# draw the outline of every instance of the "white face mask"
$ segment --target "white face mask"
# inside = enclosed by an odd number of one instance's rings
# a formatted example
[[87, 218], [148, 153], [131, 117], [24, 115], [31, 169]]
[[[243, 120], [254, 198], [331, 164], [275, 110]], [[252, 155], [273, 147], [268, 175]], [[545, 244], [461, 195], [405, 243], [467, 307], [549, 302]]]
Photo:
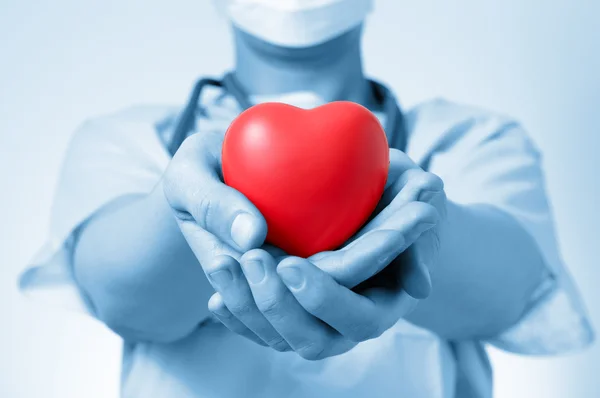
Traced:
[[214, 0], [218, 9], [226, 16], [240, 29], [267, 42], [284, 47], [309, 47], [323, 43], [340, 35], [359, 25], [373, 8], [373, 0]]

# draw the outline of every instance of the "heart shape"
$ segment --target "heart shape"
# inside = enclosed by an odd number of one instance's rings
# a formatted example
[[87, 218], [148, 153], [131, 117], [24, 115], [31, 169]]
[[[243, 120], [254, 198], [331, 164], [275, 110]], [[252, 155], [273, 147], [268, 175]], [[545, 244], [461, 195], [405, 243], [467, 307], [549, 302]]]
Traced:
[[291, 255], [307, 257], [322, 251], [333, 250], [349, 239], [367, 220], [383, 194], [389, 167], [389, 148], [385, 133], [376, 116], [364, 107], [353, 102], [339, 101], [308, 110], [281, 103], [263, 103], [247, 109], [232, 122], [225, 135], [222, 152], [222, 170], [225, 183], [244, 194], [258, 209], [265, 218], [268, 226], [267, 242], [282, 249]]

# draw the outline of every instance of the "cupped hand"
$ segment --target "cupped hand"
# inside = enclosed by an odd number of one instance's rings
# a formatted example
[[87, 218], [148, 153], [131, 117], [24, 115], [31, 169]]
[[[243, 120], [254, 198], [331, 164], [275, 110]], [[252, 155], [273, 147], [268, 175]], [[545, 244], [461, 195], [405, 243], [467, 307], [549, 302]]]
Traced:
[[[440, 241], [440, 231], [446, 220], [446, 197], [443, 182], [439, 177], [420, 168], [404, 153], [395, 149], [390, 149], [390, 167], [385, 191], [369, 222], [339, 251], [318, 253], [309, 259], [345, 286], [353, 287], [362, 282], [373, 282], [369, 279], [386, 267], [388, 273], [394, 271], [407, 294], [418, 299], [424, 299], [429, 295], [431, 288], [430, 272], [434, 270], [439, 255]], [[401, 232], [405, 242], [381, 235], [388, 230]], [[374, 256], [387, 245], [391, 246], [388, 252], [390, 257], [377, 260]]]
[[[224, 270], [222, 266], [224, 258], [235, 262], [244, 252], [263, 246], [267, 232], [266, 222], [256, 207], [241, 193], [223, 183], [221, 174], [221, 152], [223, 137], [216, 133], [192, 135], [185, 140], [174, 156], [163, 178], [163, 186], [166, 198], [173, 210], [182, 233], [199, 261], [208, 279], [216, 291], [223, 291], [229, 281], [235, 281], [241, 294], [250, 292], [247, 282], [239, 283], [239, 274], [234, 270]], [[239, 318], [250, 330], [260, 330], [261, 338], [257, 343], [269, 345], [280, 352], [291, 349], [287, 343], [260, 312], [254, 303], [247, 303], [244, 308], [234, 302], [230, 302]]]
[[[261, 344], [269, 339], [273, 330], [301, 356], [308, 359], [319, 359], [342, 353], [350, 349], [359, 342], [376, 337], [412, 311], [419, 300], [410, 296], [426, 297], [430, 289], [429, 269], [434, 265], [439, 246], [439, 229], [445, 217], [445, 196], [441, 179], [422, 170], [400, 151], [391, 150], [391, 165], [387, 188], [373, 219], [340, 250], [320, 253], [307, 259], [287, 257], [276, 249], [262, 250], [251, 250], [238, 259], [227, 256], [219, 257], [219, 268], [228, 278], [209, 302], [209, 308], [221, 322], [231, 330]], [[271, 327], [257, 327], [252, 320], [256, 318], [266, 319]], [[276, 258], [282, 259], [278, 265]]]

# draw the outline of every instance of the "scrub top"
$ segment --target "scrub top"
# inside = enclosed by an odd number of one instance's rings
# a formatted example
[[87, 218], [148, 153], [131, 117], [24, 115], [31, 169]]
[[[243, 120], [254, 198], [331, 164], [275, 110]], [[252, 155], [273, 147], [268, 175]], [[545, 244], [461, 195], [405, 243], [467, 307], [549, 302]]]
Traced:
[[[559, 255], [547, 196], [545, 190], [540, 154], [521, 126], [505, 116], [442, 100], [432, 100], [416, 106], [405, 114], [408, 139], [407, 153], [414, 161], [443, 179], [448, 199], [460, 204], [488, 204], [496, 206], [519, 221], [538, 243], [548, 270], [548, 277], [531, 298], [528, 311], [517, 324], [489, 341], [449, 342], [402, 319], [379, 338], [363, 342], [345, 354], [319, 361], [306, 361], [293, 352], [281, 353], [255, 344], [230, 332], [212, 318], [206, 318], [192, 334], [174, 344], [123, 343], [122, 397], [129, 398], [345, 397], [406, 397], [417, 398], [488, 397], [492, 395], [491, 371], [484, 348], [486, 343], [519, 354], [558, 354], [584, 347], [592, 340], [593, 332], [577, 291]], [[169, 163], [171, 155], [166, 151], [180, 108], [168, 106], [139, 106], [86, 121], [75, 133], [67, 153], [54, 202], [48, 241], [21, 277], [20, 285], [25, 294], [93, 315], [93, 310], [79, 293], [73, 278], [71, 258], [78, 229], [100, 209], [123, 196], [150, 192]], [[198, 112], [197, 134], [212, 131], [223, 133], [240, 111], [234, 99], [216, 88], [204, 92]], [[253, 98], [254, 102], [274, 100], [308, 108], [321, 104], [319, 99], [309, 93], [292, 93], [275, 98]]]

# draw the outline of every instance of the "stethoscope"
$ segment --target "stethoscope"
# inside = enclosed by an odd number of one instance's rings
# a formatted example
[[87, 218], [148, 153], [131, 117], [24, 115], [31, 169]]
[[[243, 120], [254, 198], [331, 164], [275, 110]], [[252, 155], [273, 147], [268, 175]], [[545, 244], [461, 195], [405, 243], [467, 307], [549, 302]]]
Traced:
[[[221, 88], [235, 99], [242, 110], [246, 110], [253, 105], [250, 101], [249, 97], [235, 77], [233, 73], [229, 72], [224, 75], [222, 79], [202, 78], [196, 83], [191, 93], [188, 101], [180, 116], [173, 133], [171, 142], [169, 146], [169, 152], [173, 155], [191, 131], [196, 130], [196, 117], [202, 90], [207, 86], [212, 86]], [[389, 143], [391, 147], [404, 151], [406, 147], [407, 134], [403, 114], [394, 96], [389, 89], [382, 84], [372, 80], [369, 80], [375, 99], [381, 106], [386, 117], [384, 129], [391, 136], [393, 141]]]

